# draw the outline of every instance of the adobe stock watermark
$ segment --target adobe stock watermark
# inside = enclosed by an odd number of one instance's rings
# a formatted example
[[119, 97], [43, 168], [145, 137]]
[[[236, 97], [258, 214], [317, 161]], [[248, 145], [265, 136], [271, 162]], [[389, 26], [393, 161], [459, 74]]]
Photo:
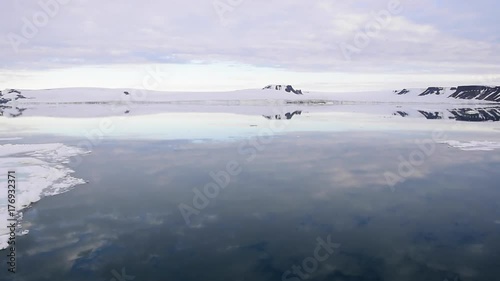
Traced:
[[461, 281], [461, 279], [459, 275], [454, 275], [454, 276], [450, 278], [446, 278], [442, 281]]
[[401, 155], [398, 158], [399, 162], [398, 166], [397, 173], [391, 172], [385, 172], [384, 175], [387, 184], [393, 192], [396, 184], [405, 182], [409, 178], [413, 176], [418, 172], [418, 168], [422, 166], [436, 151], [437, 144], [445, 140], [446, 140], [446, 134], [441, 130], [436, 130], [432, 132], [431, 138], [421, 140], [416, 140], [415, 142], [418, 148], [410, 153], [407, 158], [406, 158]]
[[331, 240], [331, 235], [328, 235], [326, 241], [320, 237], [316, 238], [317, 243], [316, 247], [313, 252], [312, 256], [304, 258], [300, 265], [294, 265], [288, 270], [283, 273], [282, 277], [282, 281], [295, 281], [306, 280], [310, 278], [313, 273], [317, 271], [319, 267], [321, 262], [325, 262], [328, 258], [329, 259], [336, 249], [340, 247], [340, 244], [334, 243]]
[[31, 18], [25, 17], [22, 18], [23, 25], [18, 33], [11, 32], [7, 34], [6, 38], [8, 42], [11, 46], [14, 52], [18, 53], [20, 48], [22, 44], [28, 44], [30, 40], [36, 37], [41, 29], [48, 25], [49, 21], [57, 16], [60, 11], [61, 7], [66, 5], [73, 0], [39, 0], [37, 3], [39, 9], [32, 14]]
[[135, 276], [129, 275], [126, 274], [125, 268], [122, 268], [120, 273], [114, 269], [110, 272], [113, 276], [114, 277], [109, 280], [111, 281], [131, 281], [135, 279]]
[[235, 10], [242, 5], [245, 0], [215, 0], [211, 3], [218, 17], [221, 24], [223, 25], [227, 25], [228, 23], [228, 14], [232, 13]]
[[[282, 132], [289, 126], [291, 120], [269, 120], [268, 126], [259, 130], [258, 134], [254, 137], [242, 141], [238, 146], [238, 154], [244, 158], [243, 161], [239, 160], [233, 160], [226, 163], [225, 167], [217, 172], [209, 171], [210, 182], [205, 185], [201, 188], [193, 188], [193, 196], [191, 204], [179, 203], [178, 208], [186, 224], [191, 226], [191, 217], [199, 215], [201, 211], [208, 207], [211, 201], [219, 196], [220, 192], [227, 188], [234, 178], [241, 174], [243, 170], [243, 164], [252, 162], [259, 153], [265, 150], [265, 146], [273, 142], [273, 136]], [[283, 114], [284, 108], [274, 108], [275, 115]]]
[[[398, 166], [397, 173], [391, 172], [385, 172], [384, 175], [387, 184], [393, 192], [395, 191], [394, 186], [399, 183], [403, 183], [409, 178], [415, 175], [420, 167], [435, 153], [438, 144], [448, 144], [449, 139], [447, 134], [443, 128], [432, 130], [430, 138], [422, 140], [416, 140], [415, 142], [418, 148], [410, 153], [406, 158], [401, 155], [398, 158], [399, 162]], [[463, 123], [457, 121], [453, 125], [446, 128], [446, 131], [452, 131], [463, 126]]]
[[[131, 90], [128, 94], [122, 93], [120, 103], [111, 105], [111, 110], [114, 114], [119, 110], [117, 106], [125, 106], [124, 110], [129, 111], [140, 103], [145, 102], [147, 99], [149, 90], [157, 89], [161, 84], [170, 74], [162, 71], [159, 66], [146, 70], [146, 74], [143, 78], [138, 90]], [[117, 118], [106, 117], [99, 120], [96, 128], [85, 131], [84, 135], [85, 139], [77, 143], [77, 147], [85, 151], [90, 151], [95, 147], [101, 144], [106, 136], [111, 134], [116, 130], [115, 122], [126, 119], [126, 116], [121, 116]], [[70, 168], [76, 168], [82, 163], [83, 159], [80, 154], [72, 158], [69, 164]]]
[[353, 56], [362, 52], [366, 48], [367, 48], [374, 38], [379, 35], [381, 31], [389, 26], [393, 20], [393, 17], [398, 15], [402, 13], [403, 9], [402, 4], [400, 0], [390, 0], [388, 3], [386, 8], [375, 13], [371, 13], [371, 18], [354, 36], [352, 42], [348, 43], [343, 42], [338, 45], [341, 51], [343, 56], [346, 60], [351, 61]]

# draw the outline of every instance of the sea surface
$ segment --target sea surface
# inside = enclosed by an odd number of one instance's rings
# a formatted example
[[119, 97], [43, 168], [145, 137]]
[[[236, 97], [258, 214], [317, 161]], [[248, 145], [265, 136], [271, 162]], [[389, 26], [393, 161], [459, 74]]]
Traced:
[[[358, 111], [309, 113], [305, 110], [293, 111], [278, 116], [226, 113], [172, 113], [127, 117], [57, 118], [47, 116], [1, 117], [0, 137], [20, 137], [0, 144], [63, 143], [68, 146], [83, 147], [92, 151], [72, 163], [73, 176], [89, 182], [62, 194], [43, 198], [25, 210], [21, 225], [30, 232], [17, 238], [17, 273], [8, 273], [4, 251], [0, 252], [0, 280], [101, 280], [105, 281], [142, 280], [237, 280], [428, 281], [500, 280], [500, 151], [490, 145], [500, 140], [498, 123], [420, 118], [406, 118], [400, 114], [384, 114]], [[480, 150], [465, 150], [449, 141], [489, 143]]]

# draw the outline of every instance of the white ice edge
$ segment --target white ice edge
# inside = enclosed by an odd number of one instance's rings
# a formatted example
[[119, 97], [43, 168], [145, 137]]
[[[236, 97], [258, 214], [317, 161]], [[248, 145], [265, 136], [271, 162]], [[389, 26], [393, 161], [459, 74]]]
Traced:
[[[85, 183], [82, 179], [75, 178], [70, 175], [75, 171], [63, 165], [69, 163], [71, 157], [73, 157], [90, 152], [76, 147], [72, 147], [59, 143], [51, 143], [47, 144], [10, 144], [0, 145], [0, 185], [7, 187], [7, 177], [8, 171], [15, 171], [15, 179], [16, 183], [15, 196], [16, 215], [19, 219], [16, 231], [17, 236], [28, 233], [28, 231], [21, 228], [20, 221], [22, 217], [22, 211], [31, 204], [38, 201], [43, 197], [56, 195], [68, 191], [74, 186]], [[10, 235], [7, 221], [10, 217], [8, 211], [8, 197], [7, 188], [3, 188], [0, 194], [0, 250], [7, 248]]]
[[452, 147], [465, 151], [492, 151], [498, 149], [500, 149], [500, 143], [498, 142], [484, 141], [465, 141], [451, 140], [448, 140], [444, 141], [439, 142], [445, 144], [446, 144]]

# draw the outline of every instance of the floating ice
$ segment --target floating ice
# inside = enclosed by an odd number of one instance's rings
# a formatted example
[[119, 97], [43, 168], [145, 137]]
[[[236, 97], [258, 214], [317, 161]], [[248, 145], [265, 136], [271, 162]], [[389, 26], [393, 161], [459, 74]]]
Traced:
[[[69, 190], [76, 185], [86, 183], [81, 179], [75, 178], [69, 175], [75, 171], [63, 165], [69, 163], [69, 158], [90, 152], [79, 148], [67, 146], [59, 143], [51, 143], [49, 144], [10, 144], [0, 145], [0, 186], [7, 187], [7, 177], [8, 171], [15, 171], [16, 181], [16, 201], [15, 205], [18, 219], [22, 218], [22, 210], [44, 197], [60, 194]], [[1, 188], [4, 191], [0, 193], [0, 249], [5, 249], [8, 245], [9, 228], [7, 228], [8, 210], [7, 203], [7, 188]], [[16, 232], [18, 236], [26, 234], [29, 231], [17, 227]]]
[[491, 151], [496, 149], [500, 149], [500, 143], [496, 142], [486, 141], [475, 141], [463, 142], [455, 140], [449, 140], [445, 141], [440, 142], [446, 144], [447, 144], [452, 147], [457, 148], [464, 151]]

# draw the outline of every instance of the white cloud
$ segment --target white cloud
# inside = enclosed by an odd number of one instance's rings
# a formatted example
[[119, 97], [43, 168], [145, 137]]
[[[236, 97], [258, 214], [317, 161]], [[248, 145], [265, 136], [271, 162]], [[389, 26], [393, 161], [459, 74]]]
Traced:
[[[449, 28], [446, 21], [457, 21], [463, 13], [461, 20], [467, 23], [468, 29], [484, 32], [486, 28], [492, 34], [498, 34], [498, 25], [485, 24], [497, 15], [481, 10], [463, 12], [463, 4], [438, 4], [429, 0], [417, 2], [401, 0], [403, 12], [393, 16], [390, 24], [371, 39], [367, 47], [353, 57], [352, 61], [346, 61], [339, 47], [340, 43], [350, 43], [366, 24], [374, 20], [375, 14], [386, 8], [390, 0], [358, 1], [343, 0], [334, 2], [325, 0], [307, 1], [292, 0], [288, 1], [246, 0], [227, 11], [222, 22], [210, 0], [201, 0], [185, 2], [174, 1], [90, 0], [73, 0], [68, 4], [60, 7], [59, 12], [26, 43], [20, 44], [19, 53], [15, 53], [7, 42], [0, 43], [0, 67], [7, 71], [50, 69], [81, 67], [93, 65], [145, 64], [202, 62], [207, 64], [234, 62], [253, 66], [276, 67], [289, 71], [371, 73], [454, 74], [495, 74], [500, 58], [497, 54], [500, 46], [494, 35], [478, 39], [466, 34], [459, 34]], [[36, 1], [5, 1], [0, 4], [0, 34], [20, 33], [23, 27], [23, 17], [30, 19], [40, 8]], [[491, 10], [500, 4], [491, 1]], [[436, 9], [443, 12], [437, 16]]]

